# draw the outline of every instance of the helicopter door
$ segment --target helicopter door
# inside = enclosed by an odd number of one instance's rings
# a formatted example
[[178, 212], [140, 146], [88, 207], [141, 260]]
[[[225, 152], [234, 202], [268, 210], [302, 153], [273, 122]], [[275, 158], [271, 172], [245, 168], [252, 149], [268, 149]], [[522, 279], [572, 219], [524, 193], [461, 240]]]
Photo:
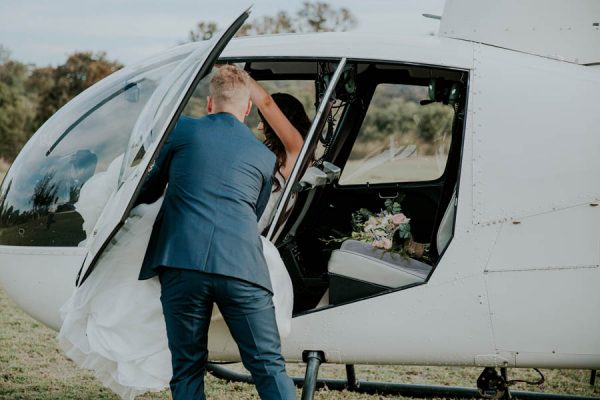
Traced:
[[163, 81], [149, 100], [134, 126], [121, 168], [118, 189], [112, 195], [104, 209], [95, 227], [87, 256], [77, 276], [77, 285], [81, 285], [90, 274], [97, 260], [110, 241], [123, 225], [133, 205], [134, 200], [148, 169], [158, 152], [167, 135], [173, 128], [185, 105], [198, 81], [208, 74], [224, 48], [249, 16], [249, 10], [246, 10], [225, 30], [215, 36], [205, 45], [194, 51], [173, 70]]

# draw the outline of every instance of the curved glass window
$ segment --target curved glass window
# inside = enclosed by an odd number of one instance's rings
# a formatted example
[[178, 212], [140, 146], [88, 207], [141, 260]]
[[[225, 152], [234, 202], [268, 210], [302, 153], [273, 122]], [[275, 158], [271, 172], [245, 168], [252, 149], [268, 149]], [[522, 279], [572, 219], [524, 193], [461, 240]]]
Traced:
[[[107, 200], [117, 186], [122, 157], [127, 147], [132, 130], [141, 112], [161, 81], [187, 54], [168, 57], [145, 68], [127, 69], [114, 74], [70, 102], [41, 127], [23, 149], [13, 164], [0, 189], [0, 245], [35, 246], [74, 246], [83, 245], [90, 234]], [[93, 179], [104, 184], [94, 186], [94, 192], [83, 195], [86, 190], [85, 183]]]
[[[199, 42], [197, 47], [191, 55], [176, 66], [172, 73], [157, 89], [138, 119], [130, 136], [119, 180], [121, 183], [126, 180], [141, 161], [149, 150], [162, 135], [177, 108], [182, 100], [181, 97], [193, 82], [194, 78], [210, 53], [213, 47], [220, 39], [220, 34], [207, 41]], [[207, 81], [206, 75], [202, 80]]]

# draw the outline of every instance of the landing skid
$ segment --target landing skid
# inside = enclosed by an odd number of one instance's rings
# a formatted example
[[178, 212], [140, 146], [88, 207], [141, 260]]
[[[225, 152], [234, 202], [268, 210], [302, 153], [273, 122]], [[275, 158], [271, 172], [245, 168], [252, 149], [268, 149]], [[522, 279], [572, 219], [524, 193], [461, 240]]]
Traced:
[[[316, 372], [318, 372], [318, 367], [313, 360], [311, 373], [307, 370], [307, 375], [313, 375], [305, 381], [309, 382], [308, 390], [303, 393], [302, 400], [312, 398], [312, 388], [311, 379], [315, 384], [316, 389], [326, 387], [330, 390], [340, 391], [345, 390], [360, 393], [370, 394], [397, 395], [419, 398], [429, 398], [433, 397], [462, 399], [471, 398], [482, 398], [479, 389], [453, 386], [422, 385], [414, 384], [403, 384], [383, 382], [361, 381], [356, 379], [353, 365], [346, 365], [347, 380], [329, 379], [316, 379]], [[510, 391], [510, 399], [537, 399], [560, 400], [598, 400], [598, 397], [589, 397], [521, 391]], [[207, 369], [213, 376], [231, 382], [253, 383], [252, 377], [248, 374], [237, 372], [218, 364], [208, 364]], [[291, 377], [298, 388], [303, 388], [306, 377]]]

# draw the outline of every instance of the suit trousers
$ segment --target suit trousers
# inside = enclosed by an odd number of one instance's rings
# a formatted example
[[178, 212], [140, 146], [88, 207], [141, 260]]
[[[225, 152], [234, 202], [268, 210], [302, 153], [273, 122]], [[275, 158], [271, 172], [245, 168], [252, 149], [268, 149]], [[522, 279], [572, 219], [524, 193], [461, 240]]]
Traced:
[[174, 400], [205, 399], [204, 388], [204, 378], [208, 356], [208, 330], [212, 312], [213, 304], [217, 304], [239, 349], [243, 364], [250, 371], [261, 399], [266, 400], [285, 399], [295, 399], [295, 388], [285, 369], [285, 362], [281, 354], [280, 339], [276, 323], [271, 293], [265, 289], [251, 283], [234, 278], [192, 270], [162, 267], [160, 271], [161, 291], [161, 299], [166, 326], [169, 348], [172, 355], [173, 376], [169, 384]]

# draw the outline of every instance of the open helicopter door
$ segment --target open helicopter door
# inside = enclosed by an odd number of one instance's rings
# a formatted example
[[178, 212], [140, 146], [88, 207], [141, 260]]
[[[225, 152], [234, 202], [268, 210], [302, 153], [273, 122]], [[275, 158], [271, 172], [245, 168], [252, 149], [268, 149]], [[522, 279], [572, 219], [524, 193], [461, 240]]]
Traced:
[[94, 229], [86, 258], [77, 276], [76, 285], [81, 285], [90, 274], [103, 251], [125, 222], [150, 165], [157, 155], [169, 132], [174, 128], [175, 124], [198, 82], [208, 74], [224, 48], [249, 16], [249, 9], [241, 14], [227, 29], [217, 34], [203, 46], [194, 51], [175, 68], [161, 83], [147, 103], [140, 115], [133, 129], [120, 171], [118, 187], [107, 203]]

